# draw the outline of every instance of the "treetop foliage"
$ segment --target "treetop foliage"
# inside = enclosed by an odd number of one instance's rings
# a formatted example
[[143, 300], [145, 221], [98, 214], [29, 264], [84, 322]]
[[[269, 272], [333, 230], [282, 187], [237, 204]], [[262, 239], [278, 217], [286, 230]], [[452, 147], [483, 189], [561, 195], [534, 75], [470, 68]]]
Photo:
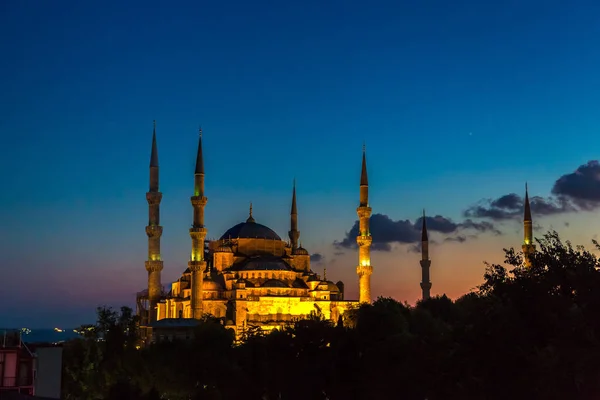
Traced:
[[590, 251], [561, 240], [557, 232], [549, 232], [537, 241], [537, 251], [531, 259], [531, 267], [524, 268], [522, 254], [512, 249], [505, 249], [505, 265], [487, 265], [483, 283], [474, 291], [454, 301], [445, 296], [434, 297], [409, 306], [390, 298], [381, 298], [352, 310], [335, 324], [316, 314], [268, 334], [255, 328], [246, 331], [240, 343], [235, 343], [232, 331], [225, 328], [218, 319], [207, 316], [200, 323], [189, 341], [160, 342], [138, 350], [135, 333], [136, 318], [126, 306], [117, 312], [109, 308], [98, 308], [98, 321], [95, 325], [82, 327], [83, 338], [65, 343], [64, 374], [64, 399], [344, 399], [396, 398], [401, 399], [498, 399], [517, 398], [562, 399], [596, 399], [600, 390], [600, 271], [598, 258]]

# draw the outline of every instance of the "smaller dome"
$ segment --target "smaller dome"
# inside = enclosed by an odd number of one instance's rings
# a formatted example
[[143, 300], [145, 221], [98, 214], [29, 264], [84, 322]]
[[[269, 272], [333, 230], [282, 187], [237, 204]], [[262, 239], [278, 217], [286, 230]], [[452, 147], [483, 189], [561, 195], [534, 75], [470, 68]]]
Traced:
[[309, 255], [308, 251], [302, 247], [298, 247], [293, 253], [295, 255]]
[[211, 290], [215, 291], [221, 290], [221, 286], [211, 278], [209, 276], [204, 279], [202, 286], [202, 290]]
[[225, 244], [221, 244], [216, 250], [216, 252], [231, 253], [233, 253], [231, 246]]
[[337, 285], [335, 284], [331, 281], [325, 281], [327, 282], [322, 282], [327, 285], [327, 290], [331, 292], [339, 293], [340, 291]]

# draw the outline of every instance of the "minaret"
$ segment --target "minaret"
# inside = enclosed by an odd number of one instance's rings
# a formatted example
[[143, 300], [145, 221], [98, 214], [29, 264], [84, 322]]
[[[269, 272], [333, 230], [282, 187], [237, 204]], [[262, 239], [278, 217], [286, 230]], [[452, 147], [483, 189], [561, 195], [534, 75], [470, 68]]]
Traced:
[[524, 263], [526, 267], [531, 267], [531, 262], [530, 257], [535, 251], [535, 246], [533, 242], [533, 232], [531, 212], [529, 199], [528, 194], [528, 188], [526, 183], [526, 192], [524, 202], [524, 241], [522, 247], [524, 258]]
[[359, 264], [357, 268], [357, 272], [359, 279], [359, 303], [371, 303], [370, 280], [373, 270], [370, 258], [370, 248], [372, 239], [369, 228], [369, 221], [372, 211], [368, 203], [368, 183], [366, 161], [366, 152], [364, 144], [363, 146], [362, 169], [360, 183], [360, 200], [357, 212], [359, 219], [359, 235], [356, 240], [359, 248]]
[[159, 210], [162, 194], [159, 190], [159, 168], [156, 135], [156, 123], [154, 122], [152, 145], [150, 163], [150, 185], [149, 190], [146, 194], [146, 198], [149, 206], [149, 221], [146, 227], [146, 233], [148, 237], [148, 259], [145, 263], [146, 270], [148, 271], [148, 298], [150, 305], [149, 310], [148, 323], [156, 321], [157, 317], [157, 312], [156, 307], [161, 295], [161, 272], [163, 269], [163, 263], [160, 252], [160, 240], [163, 228], [160, 225], [160, 212]]
[[422, 225], [421, 249], [422, 257], [420, 263], [422, 271], [422, 280], [420, 284], [422, 291], [422, 299], [425, 300], [430, 298], [430, 290], [432, 286], [430, 279], [430, 270], [431, 260], [429, 259], [428, 242], [428, 235], [427, 231], [426, 222], [425, 210], [423, 210]]
[[204, 169], [202, 147], [202, 131], [200, 127], [199, 132], [199, 139], [194, 179], [194, 196], [191, 197], [191, 202], [194, 210], [193, 217], [193, 224], [189, 231], [192, 242], [191, 258], [188, 265], [192, 275], [191, 308], [192, 308], [193, 318], [200, 319], [202, 315], [202, 299], [203, 295], [202, 290], [203, 278], [203, 274], [206, 269], [206, 262], [204, 259], [204, 244], [207, 232], [204, 223], [204, 209], [208, 199], [204, 195]]
[[291, 243], [292, 255], [298, 247], [298, 241], [300, 236], [300, 232], [298, 230], [298, 217], [296, 199], [296, 182], [294, 178], [292, 199], [292, 203], [290, 216], [291, 220], [290, 230], [288, 233]]

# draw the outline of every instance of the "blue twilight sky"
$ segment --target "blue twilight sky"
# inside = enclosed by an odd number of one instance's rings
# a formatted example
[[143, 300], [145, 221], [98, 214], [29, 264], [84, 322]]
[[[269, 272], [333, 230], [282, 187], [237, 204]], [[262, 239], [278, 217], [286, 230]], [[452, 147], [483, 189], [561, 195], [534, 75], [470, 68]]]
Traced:
[[[255, 218], [286, 237], [292, 180], [297, 179], [301, 240], [310, 251], [324, 256], [320, 266], [345, 280], [351, 298], [355, 291], [355, 251], [334, 249], [331, 242], [343, 240], [355, 222], [362, 143], [366, 141], [372, 208], [394, 221], [418, 218], [422, 208], [459, 224], [466, 209], [482, 199], [522, 192], [526, 179], [534, 195], [548, 196], [557, 178], [600, 156], [600, 4], [595, 1], [329, 1], [115, 2], [3, 0], [0, 4], [0, 131], [3, 154], [0, 158], [0, 261], [0, 324], [39, 327], [90, 322], [97, 304], [134, 304], [134, 293], [146, 285], [146, 242], [148, 166], [153, 120], [157, 121], [161, 180], [164, 272], [162, 282], [174, 281], [188, 260], [193, 174], [198, 124], [204, 128], [208, 236], [215, 237], [247, 217], [249, 201], [253, 201]], [[496, 220], [504, 234], [467, 235], [465, 243], [440, 238], [432, 273], [434, 292], [461, 295], [481, 281], [482, 260], [501, 261], [503, 245], [520, 245], [519, 225]], [[419, 295], [418, 256], [399, 244], [390, 252], [374, 252], [374, 293], [412, 301]], [[593, 231], [588, 218], [557, 213], [544, 227], [562, 227], [586, 244]]]

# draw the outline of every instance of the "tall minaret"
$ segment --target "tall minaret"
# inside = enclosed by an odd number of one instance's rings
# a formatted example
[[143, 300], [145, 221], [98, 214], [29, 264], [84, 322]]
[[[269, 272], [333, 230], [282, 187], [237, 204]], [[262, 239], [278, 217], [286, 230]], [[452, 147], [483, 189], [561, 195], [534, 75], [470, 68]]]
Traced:
[[156, 321], [157, 317], [157, 312], [156, 307], [161, 295], [161, 272], [163, 269], [163, 263], [160, 252], [160, 240], [163, 228], [160, 225], [160, 212], [159, 210], [162, 194], [159, 190], [159, 168], [156, 135], [156, 124], [154, 120], [153, 134], [150, 165], [150, 185], [149, 190], [146, 194], [146, 198], [149, 206], [149, 221], [146, 227], [146, 233], [148, 237], [148, 259], [145, 263], [146, 270], [148, 271], [148, 297], [150, 305], [148, 322]]
[[199, 140], [194, 178], [194, 196], [191, 197], [191, 202], [194, 210], [193, 217], [193, 224], [189, 231], [192, 242], [191, 258], [188, 264], [192, 276], [191, 306], [193, 314], [193, 318], [200, 319], [202, 315], [202, 295], [203, 274], [206, 269], [206, 262], [204, 259], [204, 242], [206, 237], [207, 231], [204, 224], [204, 209], [208, 199], [204, 195], [204, 169], [202, 147], [202, 131], [200, 127], [199, 132]]
[[426, 222], [425, 210], [423, 210], [422, 225], [421, 249], [422, 257], [420, 263], [422, 270], [422, 280], [420, 284], [422, 291], [422, 299], [425, 300], [430, 298], [430, 290], [432, 286], [430, 279], [430, 270], [431, 260], [429, 259], [428, 242], [428, 235], [427, 231]]
[[369, 228], [369, 220], [372, 210], [368, 203], [368, 183], [366, 161], [366, 152], [364, 144], [363, 146], [362, 169], [360, 183], [360, 202], [357, 211], [359, 219], [359, 236], [357, 236], [357, 242], [359, 249], [359, 264], [357, 267], [357, 273], [359, 277], [359, 303], [371, 303], [370, 280], [373, 270], [370, 258], [370, 248], [372, 239]]
[[522, 250], [524, 255], [524, 263], [526, 267], [531, 267], [531, 262], [530, 257], [535, 251], [535, 246], [533, 242], [533, 232], [531, 212], [529, 199], [528, 194], [528, 188], [526, 183], [526, 192], [524, 202], [524, 241], [522, 246]]
[[298, 247], [298, 242], [300, 234], [298, 230], [298, 217], [296, 201], [296, 182], [294, 178], [291, 212], [290, 214], [291, 220], [290, 230], [288, 233], [290, 239], [292, 250], [292, 255]]

